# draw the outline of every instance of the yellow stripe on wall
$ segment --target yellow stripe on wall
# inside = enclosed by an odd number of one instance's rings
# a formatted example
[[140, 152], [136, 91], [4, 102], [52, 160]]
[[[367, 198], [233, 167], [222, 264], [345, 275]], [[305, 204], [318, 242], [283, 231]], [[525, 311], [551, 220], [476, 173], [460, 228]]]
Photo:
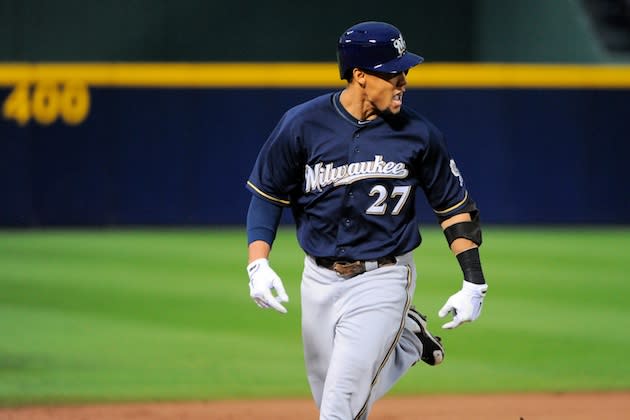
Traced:
[[[335, 63], [58, 63], [16, 63], [12, 64], [0, 64], [0, 86], [11, 86], [24, 82], [81, 80], [92, 86], [112, 87], [213, 88], [331, 88], [344, 86], [344, 82], [338, 79], [338, 71]], [[630, 88], [630, 66], [588, 65], [506, 64], [423, 63], [409, 73], [409, 87], [454, 88]]]
[[75, 79], [82, 80], [92, 86], [123, 87], [183, 87], [204, 88], [275, 87], [318, 87], [343, 86], [342, 81], [334, 79], [338, 72], [336, 64], [330, 63], [159, 63], [104, 63], [92, 64], [79, 63], [75, 64], [14, 64], [0, 65], [0, 85], [13, 85], [20, 81], [47, 80], [62, 80]]

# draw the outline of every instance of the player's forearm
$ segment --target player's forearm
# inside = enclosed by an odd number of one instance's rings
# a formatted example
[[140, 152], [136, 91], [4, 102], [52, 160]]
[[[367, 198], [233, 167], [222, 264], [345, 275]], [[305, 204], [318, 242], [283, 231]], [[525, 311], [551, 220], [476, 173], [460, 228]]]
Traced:
[[257, 240], [249, 244], [248, 249], [248, 264], [258, 259], [263, 258], [268, 259], [271, 249], [271, 245], [264, 241], [260, 240]]
[[248, 255], [248, 263], [257, 259], [264, 258], [268, 258], [272, 244], [274, 240], [282, 212], [282, 208], [273, 204], [254, 195], [251, 200], [247, 216]]
[[[470, 283], [479, 284], [485, 284], [485, 279], [482, 268], [478, 248], [478, 244], [467, 238], [459, 237], [450, 242], [450, 247], [452, 251], [456, 256], [465, 280]], [[458, 223], [467, 222], [471, 222], [472, 220], [470, 213], [462, 213], [445, 220], [440, 224], [444, 231], [449, 227]], [[480, 229], [479, 231], [479, 239], [480, 237]]]
[[[457, 255], [465, 251], [479, 246], [467, 238], [457, 238], [451, 243], [450, 247], [453, 253]], [[460, 213], [462, 214], [457, 214], [445, 220], [440, 224], [443, 230], [454, 224], [464, 222], [468, 222], [472, 220], [470, 213]]]

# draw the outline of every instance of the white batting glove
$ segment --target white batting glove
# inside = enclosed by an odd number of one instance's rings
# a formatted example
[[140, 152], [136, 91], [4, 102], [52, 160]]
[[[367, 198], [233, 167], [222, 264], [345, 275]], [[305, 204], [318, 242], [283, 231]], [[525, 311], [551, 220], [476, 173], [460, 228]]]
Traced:
[[[263, 257], [252, 262], [247, 266], [247, 270], [250, 281], [249, 280], [250, 295], [259, 307], [263, 308], [267, 308], [271, 307], [276, 310], [282, 313], [286, 313], [287, 309], [279, 302], [288, 302], [289, 300], [281, 280], [270, 266], [268, 260]], [[277, 296], [273, 296], [271, 289], [275, 289]]]
[[461, 324], [467, 322], [471, 322], [477, 319], [481, 313], [483, 301], [488, 288], [488, 284], [476, 284], [468, 282], [464, 279], [462, 289], [450, 297], [442, 308], [438, 312], [439, 317], [443, 318], [452, 312], [453, 316], [452, 321], [445, 323], [442, 327], [445, 329], [451, 329], [455, 328]]

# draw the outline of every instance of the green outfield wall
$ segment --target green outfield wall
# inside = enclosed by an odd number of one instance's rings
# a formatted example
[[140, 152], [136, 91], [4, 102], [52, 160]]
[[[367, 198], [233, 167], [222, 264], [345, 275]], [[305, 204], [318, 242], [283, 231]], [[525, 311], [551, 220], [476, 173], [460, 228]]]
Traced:
[[359, 4], [327, 0], [312, 2], [281, 0], [258, 2], [251, 0], [227, 2], [192, 0], [116, 0], [88, 1], [0, 0], [0, 61], [335, 61], [335, 40], [344, 29], [361, 20], [382, 20], [392, 22], [402, 30], [411, 49], [425, 56], [428, 61], [464, 61], [595, 62], [607, 60], [593, 38], [580, 2], [576, 0], [486, 0], [400, 1], [391, 7], [375, 0], [364, 0]]

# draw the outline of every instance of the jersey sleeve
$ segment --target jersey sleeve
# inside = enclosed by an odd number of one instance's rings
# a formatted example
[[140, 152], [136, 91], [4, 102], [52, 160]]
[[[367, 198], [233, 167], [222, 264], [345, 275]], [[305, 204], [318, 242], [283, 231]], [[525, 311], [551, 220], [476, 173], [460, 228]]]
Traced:
[[247, 188], [255, 194], [277, 205], [290, 206], [290, 192], [301, 183], [300, 168], [301, 155], [300, 138], [295, 120], [291, 117], [290, 113], [286, 113], [274, 129], [261, 149], [247, 183]]
[[429, 125], [427, 146], [421, 158], [417, 169], [419, 174], [421, 185], [429, 203], [438, 218], [443, 219], [466, 211], [470, 199], [462, 176], [454, 160], [450, 155], [442, 133], [433, 126]]

